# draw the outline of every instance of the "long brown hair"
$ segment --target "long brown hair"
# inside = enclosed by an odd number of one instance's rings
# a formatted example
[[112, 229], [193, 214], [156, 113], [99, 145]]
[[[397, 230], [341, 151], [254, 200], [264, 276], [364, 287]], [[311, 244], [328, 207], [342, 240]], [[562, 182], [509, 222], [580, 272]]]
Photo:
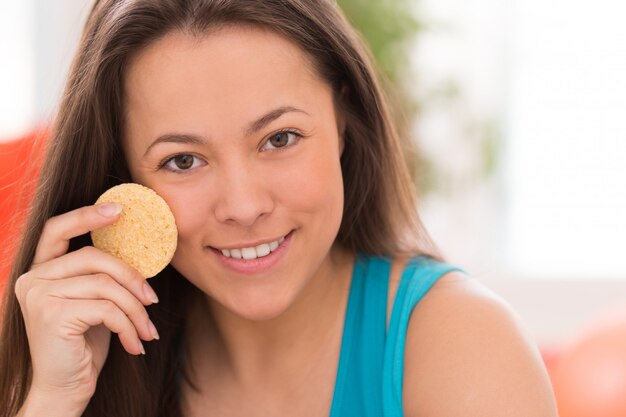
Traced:
[[[15, 280], [29, 269], [45, 222], [51, 217], [90, 204], [108, 187], [130, 180], [120, 143], [123, 125], [124, 93], [122, 79], [129, 60], [143, 48], [172, 31], [181, 31], [198, 36], [204, 36], [210, 28], [225, 24], [252, 24], [271, 29], [293, 41], [312, 57], [319, 75], [333, 87], [346, 121], [344, 137], [345, 146], [341, 159], [345, 193], [343, 218], [336, 242], [351, 251], [390, 256], [424, 254], [436, 257], [436, 252], [418, 219], [412, 183], [402, 151], [407, 142], [399, 139], [365, 48], [336, 5], [327, 0], [96, 0], [88, 18], [50, 137], [39, 184], [21, 244], [5, 291], [2, 330], [0, 337], [0, 417], [15, 415], [28, 393], [32, 370], [23, 318], [14, 293]], [[149, 308], [149, 313], [161, 333], [161, 341], [146, 345], [147, 356], [135, 357], [126, 353], [117, 338], [112, 338], [109, 355], [100, 376], [96, 391], [85, 412], [84, 416], [180, 416], [176, 378], [180, 371], [178, 348], [184, 315], [180, 300], [195, 289], [173, 269], [169, 267], [151, 281], [162, 302]], [[71, 241], [70, 251], [90, 244], [88, 235]]]

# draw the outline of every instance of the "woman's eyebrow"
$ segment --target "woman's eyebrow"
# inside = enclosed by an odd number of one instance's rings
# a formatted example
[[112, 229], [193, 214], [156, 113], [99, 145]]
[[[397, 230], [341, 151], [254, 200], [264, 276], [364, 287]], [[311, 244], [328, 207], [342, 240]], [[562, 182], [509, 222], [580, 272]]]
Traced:
[[[257, 132], [273, 121], [285, 114], [291, 112], [297, 112], [310, 115], [305, 111], [292, 106], [282, 106], [270, 111], [249, 124], [245, 132], [245, 136], [249, 136]], [[167, 142], [174, 143], [200, 145], [207, 145], [207, 140], [201, 136], [190, 134], [181, 134], [169, 133], [160, 136], [149, 145], [144, 154], [144, 158], [156, 144]]]
[[275, 120], [282, 116], [283, 114], [291, 112], [297, 112], [309, 115], [306, 111], [296, 108], [292, 106], [282, 106], [270, 111], [256, 120], [250, 123], [245, 133], [247, 137], [257, 132], [270, 123]]
[[160, 143], [168, 142], [171, 143], [192, 144], [197, 145], [204, 145], [207, 143], [206, 140], [201, 137], [196, 135], [184, 134], [165, 134], [160, 136], [153, 142], [149, 145], [144, 154], [144, 158], [154, 146]]

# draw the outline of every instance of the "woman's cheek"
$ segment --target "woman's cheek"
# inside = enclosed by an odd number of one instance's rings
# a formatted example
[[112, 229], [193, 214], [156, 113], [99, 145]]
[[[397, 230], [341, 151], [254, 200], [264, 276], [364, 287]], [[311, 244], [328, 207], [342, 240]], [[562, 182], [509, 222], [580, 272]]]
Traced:
[[190, 184], [177, 184], [172, 186], [166, 185], [156, 186], [155, 191], [165, 199], [173, 213], [178, 231], [179, 239], [179, 245], [183, 245], [189, 238], [194, 230], [199, 232], [203, 223], [206, 222], [208, 210], [206, 206], [206, 198], [202, 195], [199, 184], [196, 186], [197, 190]]
[[339, 160], [339, 156], [331, 151], [332, 147], [321, 147], [315, 152], [309, 152], [293, 161], [288, 168], [283, 166], [281, 175], [276, 178], [283, 178], [277, 189], [282, 201], [289, 201], [290, 208], [296, 211], [315, 213], [337, 210], [337, 205], [341, 211], [343, 207], [343, 180]]

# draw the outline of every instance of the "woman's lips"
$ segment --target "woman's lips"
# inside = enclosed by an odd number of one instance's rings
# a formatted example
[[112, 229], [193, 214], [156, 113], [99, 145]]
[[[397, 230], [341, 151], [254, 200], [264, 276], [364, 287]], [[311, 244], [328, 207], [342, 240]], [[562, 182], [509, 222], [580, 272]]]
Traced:
[[[273, 250], [269, 247], [270, 243], [259, 245], [254, 248], [244, 248], [243, 250], [235, 249], [230, 249], [227, 257], [221, 250], [211, 247], [211, 249], [223, 266], [236, 272], [247, 274], [252, 274], [264, 271], [269, 269], [282, 259], [285, 255], [290, 246], [294, 232], [293, 230], [277, 241], [277, 247]], [[259, 257], [257, 251], [253, 256], [250, 250], [254, 250], [266, 244], [269, 248], [261, 248], [261, 254], [269, 249], [269, 254]]]
[[240, 248], [224, 249], [220, 249], [221, 253], [226, 257], [229, 257], [237, 259], [242, 259], [250, 260], [267, 256], [272, 252], [276, 250], [285, 239], [284, 235], [278, 239], [271, 241], [267, 243], [263, 243], [258, 245]]

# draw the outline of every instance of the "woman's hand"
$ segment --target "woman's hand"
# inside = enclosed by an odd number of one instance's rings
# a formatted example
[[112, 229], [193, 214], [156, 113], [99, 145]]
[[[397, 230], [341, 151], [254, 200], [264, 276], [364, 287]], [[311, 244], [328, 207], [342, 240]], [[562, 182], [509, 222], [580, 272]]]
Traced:
[[122, 261], [91, 246], [67, 254], [70, 239], [115, 222], [121, 210], [120, 205], [110, 204], [81, 207], [48, 220], [42, 233], [31, 269], [16, 281], [15, 290], [24, 318], [33, 366], [33, 378], [29, 396], [67, 401], [85, 406], [95, 391], [96, 381], [108, 354], [111, 332], [117, 333], [125, 350], [134, 355], [145, 353], [141, 340], [149, 341], [159, 337], [144, 307], [158, 301], [155, 293], [140, 274]]

